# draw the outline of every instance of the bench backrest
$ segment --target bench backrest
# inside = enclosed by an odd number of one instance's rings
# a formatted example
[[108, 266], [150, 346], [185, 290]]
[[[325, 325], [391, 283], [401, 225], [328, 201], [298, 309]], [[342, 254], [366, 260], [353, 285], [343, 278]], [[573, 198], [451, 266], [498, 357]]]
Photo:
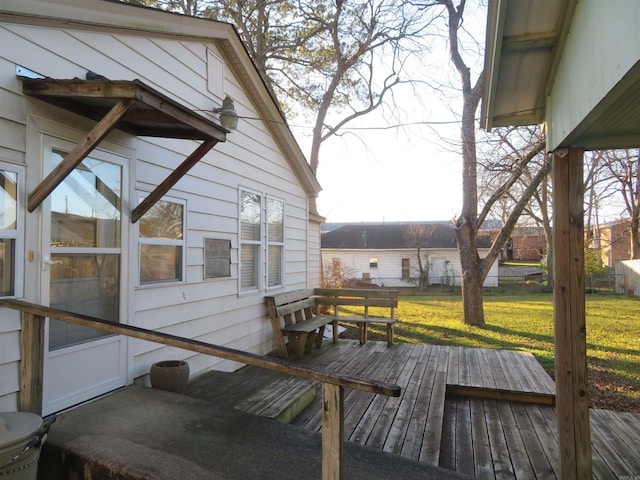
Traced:
[[395, 318], [395, 309], [398, 304], [399, 291], [395, 290], [383, 289], [345, 289], [315, 288], [314, 292], [317, 304], [324, 305], [334, 306], [334, 315], [339, 316], [339, 307], [344, 306], [355, 306], [364, 307], [364, 314], [367, 318], [369, 307], [386, 307], [391, 309], [390, 314], [391, 318]]
[[314, 313], [316, 304], [314, 297], [314, 291], [310, 289], [304, 289], [265, 297], [267, 303], [272, 324], [274, 331], [278, 330], [284, 325], [291, 325], [301, 321], [312, 317]]

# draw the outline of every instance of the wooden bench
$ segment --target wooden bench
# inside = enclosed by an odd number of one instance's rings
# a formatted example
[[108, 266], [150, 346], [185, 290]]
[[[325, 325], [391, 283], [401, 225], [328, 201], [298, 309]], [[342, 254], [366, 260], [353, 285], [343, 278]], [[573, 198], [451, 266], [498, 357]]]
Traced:
[[317, 306], [314, 290], [301, 290], [265, 297], [268, 306], [278, 354], [284, 358], [288, 358], [287, 345], [285, 341], [285, 336], [293, 347], [298, 357], [302, 358], [305, 351], [310, 352], [313, 346], [320, 348], [324, 333], [326, 324], [333, 324], [333, 341], [337, 342], [338, 332], [336, 319], [332, 316], [321, 316], [316, 314]]
[[[392, 346], [393, 340], [394, 326], [396, 322], [395, 315], [395, 308], [397, 308], [399, 291], [393, 290], [374, 288], [352, 289], [336, 289], [318, 288], [314, 290], [317, 305], [334, 306], [333, 316], [337, 321], [354, 323], [358, 324], [360, 345], [367, 342], [367, 326], [371, 323], [381, 323], [386, 325], [388, 347]], [[340, 307], [364, 307], [363, 316], [340, 316]], [[369, 317], [369, 307], [385, 307], [390, 309], [388, 317]]]

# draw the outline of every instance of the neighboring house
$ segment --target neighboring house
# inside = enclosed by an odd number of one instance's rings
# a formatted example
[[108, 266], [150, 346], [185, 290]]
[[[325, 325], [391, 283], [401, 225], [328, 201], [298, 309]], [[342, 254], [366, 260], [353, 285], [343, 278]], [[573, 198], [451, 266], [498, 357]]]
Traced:
[[541, 260], [546, 253], [546, 247], [544, 235], [544, 231], [542, 227], [519, 227], [513, 231], [510, 239], [504, 249], [504, 256], [503, 260], [514, 260], [537, 261]]
[[[325, 271], [331, 267], [340, 265], [346, 272], [363, 281], [386, 287], [401, 286], [416, 286], [420, 275], [416, 237], [411, 235], [410, 228], [417, 225], [424, 226], [426, 233], [423, 241], [419, 243], [423, 265], [428, 264], [428, 284], [460, 285], [460, 263], [454, 228], [442, 222], [416, 222], [412, 223], [369, 223], [347, 224], [324, 232], [321, 239], [322, 255]], [[498, 266], [496, 261], [485, 281], [485, 286], [498, 286]], [[485, 255], [490, 245], [490, 236], [479, 235], [478, 240], [479, 254]]]
[[614, 267], [618, 262], [632, 259], [630, 221], [631, 220], [627, 219], [608, 223], [599, 226], [597, 233], [597, 237], [593, 239], [593, 248], [599, 248], [602, 264], [607, 267]]
[[[309, 201], [321, 190], [281, 113], [231, 25], [114, 2], [94, 0], [3, 0], [0, 4], [0, 263], [1, 295], [260, 354], [272, 351], [273, 340], [264, 300], [265, 293], [320, 285], [320, 216], [309, 210]], [[47, 323], [44, 374], [44, 415], [145, 378], [152, 362], [175, 358], [188, 360], [193, 374], [212, 368], [230, 370], [240, 367], [232, 362], [120, 336], [105, 336], [97, 332], [54, 321]], [[19, 385], [21, 319], [17, 311], [0, 309], [0, 411], [15, 410]], [[213, 110], [221, 107], [226, 96], [233, 98], [239, 119], [236, 130], [228, 131]]]

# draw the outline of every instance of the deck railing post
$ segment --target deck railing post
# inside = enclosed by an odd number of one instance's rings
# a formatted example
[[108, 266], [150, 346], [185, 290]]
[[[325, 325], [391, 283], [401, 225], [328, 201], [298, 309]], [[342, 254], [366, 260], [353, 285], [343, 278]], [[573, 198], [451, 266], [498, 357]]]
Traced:
[[344, 387], [327, 383], [323, 383], [323, 413], [322, 436], [322, 480], [342, 480], [343, 476], [344, 436]]
[[21, 349], [20, 374], [20, 392], [18, 402], [18, 407], [20, 411], [42, 414], [43, 373], [44, 357], [45, 317], [23, 311], [22, 316]]

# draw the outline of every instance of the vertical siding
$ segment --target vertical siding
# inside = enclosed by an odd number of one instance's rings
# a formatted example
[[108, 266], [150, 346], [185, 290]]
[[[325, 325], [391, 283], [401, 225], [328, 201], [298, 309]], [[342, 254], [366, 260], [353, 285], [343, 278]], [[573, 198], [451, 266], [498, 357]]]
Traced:
[[[135, 285], [137, 262], [136, 227], [132, 227], [128, 255], [123, 276], [132, 280], [128, 288], [128, 323], [257, 353], [266, 353], [272, 349], [272, 336], [263, 299], [265, 291], [250, 295], [238, 295], [238, 190], [242, 187], [285, 200], [285, 245], [284, 288], [304, 288], [307, 283], [307, 245], [309, 240], [306, 194], [264, 123], [256, 120], [240, 119], [238, 129], [228, 135], [227, 142], [218, 145], [169, 192], [168, 197], [184, 200], [187, 206], [186, 255], [186, 282], [182, 284], [140, 288]], [[114, 80], [140, 80], [164, 94], [205, 115], [222, 102], [207, 91], [207, 48], [222, 57], [215, 44], [164, 36], [156, 38], [71, 28], [63, 29], [13, 24], [0, 24], [0, 45], [12, 45], [0, 53], [0, 160], [18, 163], [25, 162], [28, 115], [33, 112], [67, 124], [89, 125], [66, 112], [23, 97], [21, 82], [15, 78], [15, 63], [51, 78], [83, 78], [89, 69]], [[135, 138], [118, 133], [135, 155], [129, 174], [136, 194], [150, 192], [197, 147], [197, 142], [183, 140]], [[140, 341], [130, 341], [129, 380], [147, 373], [152, 362], [167, 358], [189, 358], [192, 374], [208, 368], [235, 369], [238, 365]], [[0, 312], [0, 408], [14, 409], [18, 382], [18, 322], [5, 320], [7, 312]], [[203, 242], [206, 237], [228, 239], [232, 244], [231, 278], [204, 280]], [[244, 117], [260, 117], [230, 69], [225, 68], [225, 93], [233, 97], [237, 111]], [[26, 172], [33, 179], [41, 174], [32, 165]], [[130, 206], [135, 206], [137, 199], [131, 198]]]

